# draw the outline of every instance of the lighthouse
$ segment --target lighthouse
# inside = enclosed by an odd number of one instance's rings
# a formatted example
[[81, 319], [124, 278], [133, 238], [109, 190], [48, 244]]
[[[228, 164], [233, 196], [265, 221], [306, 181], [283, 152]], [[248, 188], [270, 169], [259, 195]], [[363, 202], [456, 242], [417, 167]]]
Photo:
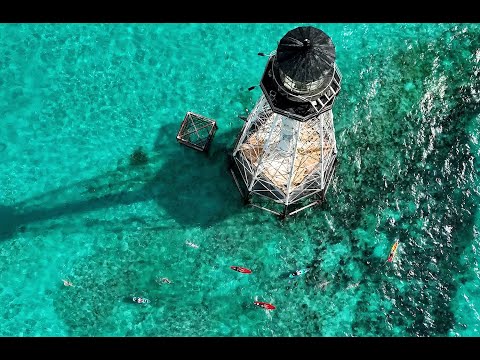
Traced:
[[280, 41], [276, 50], [270, 54], [260, 84], [262, 94], [251, 111], [237, 137], [230, 156], [230, 171], [245, 202], [282, 217], [291, 216], [307, 208], [323, 202], [336, 165], [337, 153], [332, 108], [341, 86], [341, 74], [335, 63], [336, 56], [334, 44], [329, 36], [320, 29], [310, 26], [294, 28], [286, 33]]

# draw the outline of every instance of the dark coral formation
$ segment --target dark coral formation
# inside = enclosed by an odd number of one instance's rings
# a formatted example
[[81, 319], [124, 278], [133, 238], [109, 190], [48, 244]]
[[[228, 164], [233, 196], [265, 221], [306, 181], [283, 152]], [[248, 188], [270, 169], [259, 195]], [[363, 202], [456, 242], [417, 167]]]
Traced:
[[135, 166], [144, 165], [148, 163], [148, 158], [147, 154], [143, 151], [142, 147], [139, 147], [131, 154], [130, 159], [130, 165]]

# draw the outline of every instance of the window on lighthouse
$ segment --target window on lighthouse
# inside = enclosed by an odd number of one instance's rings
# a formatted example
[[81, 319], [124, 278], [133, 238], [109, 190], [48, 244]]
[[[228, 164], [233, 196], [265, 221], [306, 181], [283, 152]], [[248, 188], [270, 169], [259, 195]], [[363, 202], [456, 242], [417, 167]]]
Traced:
[[319, 80], [307, 83], [299, 82], [292, 79], [280, 70], [280, 75], [282, 82], [285, 87], [295, 93], [300, 94], [307, 94], [320, 88], [323, 83], [323, 79], [319, 79]]

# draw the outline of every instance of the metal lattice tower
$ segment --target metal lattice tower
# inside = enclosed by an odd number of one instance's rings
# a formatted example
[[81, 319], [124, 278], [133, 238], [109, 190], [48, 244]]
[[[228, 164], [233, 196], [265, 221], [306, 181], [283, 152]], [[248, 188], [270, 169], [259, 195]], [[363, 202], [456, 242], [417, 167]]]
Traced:
[[[323, 201], [335, 168], [337, 152], [332, 109], [334, 101], [340, 90], [341, 75], [335, 64], [335, 48], [330, 38], [322, 31], [313, 27], [299, 27], [288, 32], [281, 40], [276, 51], [270, 55], [261, 83], [262, 95], [249, 115], [235, 143], [231, 158], [231, 172], [239, 190], [246, 201], [252, 205], [282, 216], [292, 215], [308, 207], [319, 204]], [[268, 204], [272, 201], [283, 206], [281, 213]], [[267, 205], [263, 205], [262, 199], [269, 199]]]

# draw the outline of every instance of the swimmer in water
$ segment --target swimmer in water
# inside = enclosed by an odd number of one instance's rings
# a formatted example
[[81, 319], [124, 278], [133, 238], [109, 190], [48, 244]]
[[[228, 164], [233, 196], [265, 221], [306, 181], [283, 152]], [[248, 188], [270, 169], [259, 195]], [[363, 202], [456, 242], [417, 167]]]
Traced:
[[325, 281], [321, 283], [318, 283], [314, 286], [318, 289], [323, 289], [332, 281]]
[[162, 283], [167, 284], [171, 284], [172, 282], [172, 281], [165, 277], [161, 278], [157, 278], [156, 281], [156, 282], [160, 284]]
[[188, 241], [184, 242], [189, 246], [193, 248], [199, 248], [199, 245], [195, 244], [195, 243]]
[[64, 286], [74, 286], [72, 282], [68, 281], [69, 280], [62, 279]]

